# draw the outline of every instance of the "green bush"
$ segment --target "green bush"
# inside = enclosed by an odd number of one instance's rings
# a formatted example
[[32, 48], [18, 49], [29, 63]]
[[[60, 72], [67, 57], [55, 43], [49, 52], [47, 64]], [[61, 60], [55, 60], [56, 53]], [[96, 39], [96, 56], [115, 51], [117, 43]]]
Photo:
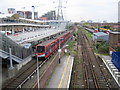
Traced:
[[116, 51], [120, 52], [120, 47], [114, 47], [114, 48]]
[[109, 44], [105, 42], [100, 42], [102, 43], [99, 43], [95, 45], [98, 53], [105, 54], [109, 54]]
[[74, 47], [75, 43], [75, 41], [72, 41], [68, 43], [68, 48], [70, 51], [70, 53], [75, 55], [76, 53], [76, 52], [73, 47]]

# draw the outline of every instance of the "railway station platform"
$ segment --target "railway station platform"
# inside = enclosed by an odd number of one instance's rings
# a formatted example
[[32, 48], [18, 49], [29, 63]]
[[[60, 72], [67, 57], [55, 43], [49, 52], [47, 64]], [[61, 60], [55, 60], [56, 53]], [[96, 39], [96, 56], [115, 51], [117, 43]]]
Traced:
[[45, 87], [48, 88], [69, 88], [70, 81], [71, 77], [72, 69], [73, 65], [74, 57], [70, 56], [63, 56], [61, 59], [61, 63], [57, 65], [49, 81], [47, 86]]
[[114, 79], [120, 88], [120, 73], [116, 67], [114, 65], [111, 60], [112, 58], [110, 56], [106, 56], [97, 54], [96, 55], [100, 57], [104, 63], [111, 74]]

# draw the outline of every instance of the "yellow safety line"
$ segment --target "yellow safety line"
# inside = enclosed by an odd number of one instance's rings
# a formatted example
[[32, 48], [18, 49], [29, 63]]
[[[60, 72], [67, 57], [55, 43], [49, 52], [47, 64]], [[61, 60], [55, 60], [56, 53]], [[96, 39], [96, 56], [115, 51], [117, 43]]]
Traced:
[[70, 56], [69, 56], [67, 60], [67, 64], [64, 68], [64, 72], [62, 74], [62, 78], [61, 76], [60, 82], [58, 86], [59, 89], [60, 87], [61, 86], [64, 75], [65, 72], [67, 67]]
[[[52, 61], [49, 65], [48, 67], [50, 66], [58, 54], [58, 52], [55, 57], [54, 57]], [[35, 87], [37, 84], [37, 82], [36, 82], [32, 88], [36, 88]], [[48, 68], [47, 68], [43, 73], [41, 76], [42, 77]]]

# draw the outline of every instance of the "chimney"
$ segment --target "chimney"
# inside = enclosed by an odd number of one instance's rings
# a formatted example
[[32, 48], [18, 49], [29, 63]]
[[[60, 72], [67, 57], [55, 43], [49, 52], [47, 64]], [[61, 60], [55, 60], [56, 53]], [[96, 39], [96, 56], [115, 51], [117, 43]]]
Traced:
[[34, 19], [34, 16], [35, 8], [36, 7], [32, 6], [32, 19]]

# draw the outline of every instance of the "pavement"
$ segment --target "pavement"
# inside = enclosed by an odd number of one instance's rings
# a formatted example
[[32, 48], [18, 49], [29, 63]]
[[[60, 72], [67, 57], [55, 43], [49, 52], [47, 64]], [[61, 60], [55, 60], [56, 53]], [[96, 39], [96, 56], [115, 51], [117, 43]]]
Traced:
[[61, 63], [57, 65], [49, 81], [47, 86], [45, 87], [48, 88], [69, 88], [69, 87], [71, 76], [72, 71], [73, 63], [74, 58], [71, 56], [64, 56], [60, 59], [61, 61]]

